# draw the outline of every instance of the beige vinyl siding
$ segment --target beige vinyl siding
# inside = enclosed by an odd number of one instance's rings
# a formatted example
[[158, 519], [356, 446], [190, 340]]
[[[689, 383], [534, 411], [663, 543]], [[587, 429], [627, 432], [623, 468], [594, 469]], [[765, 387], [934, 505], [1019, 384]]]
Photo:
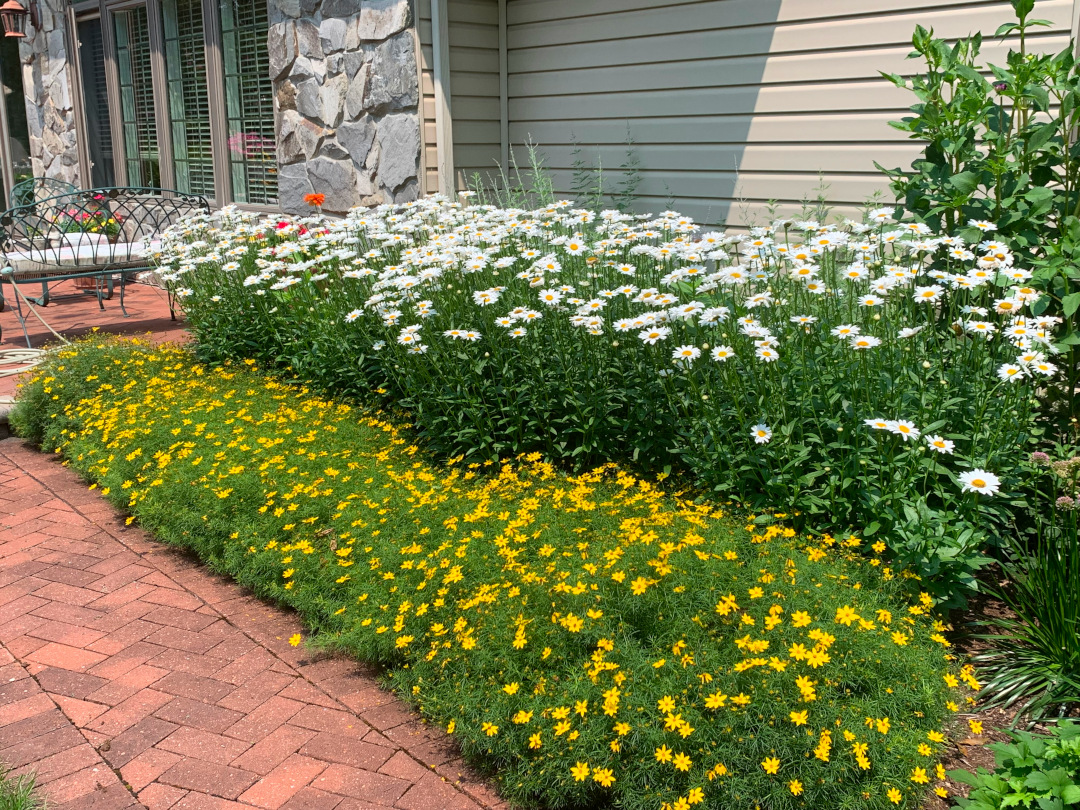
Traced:
[[497, 0], [448, 0], [448, 9], [451, 112], [453, 123], [453, 148], [456, 184], [460, 190], [470, 186], [477, 173], [488, 177], [496, 172], [501, 153], [499, 44], [499, 9]]
[[[921, 63], [906, 60], [914, 26], [933, 27], [938, 35], [953, 39], [980, 30], [989, 35], [1013, 14], [1008, 0], [692, 0], [685, 2], [639, 0], [507, 0], [509, 138], [516, 151], [530, 137], [542, 147], [560, 193], [568, 194], [572, 180], [572, 134], [583, 144], [583, 157], [595, 162], [598, 156], [610, 178], [625, 160], [627, 124], [633, 137], [642, 173], [639, 189], [643, 210], [657, 211], [669, 205], [706, 222], [764, 221], [768, 202], [774, 200], [791, 213], [824, 182], [827, 196], [840, 213], [850, 213], [876, 191], [888, 190], [874, 164], [907, 167], [918, 148], [886, 122], [902, 117], [913, 98], [879, 77], [878, 70], [911, 74]], [[1030, 50], [1056, 52], [1068, 47], [1074, 0], [1038, 0], [1034, 15], [1054, 22], [1029, 38]], [[1002, 61], [1007, 47], [989, 37], [983, 51], [988, 59]]]
[[436, 118], [435, 109], [433, 40], [431, 8], [431, 0], [416, 0], [415, 7], [418, 44], [418, 60], [420, 99], [421, 132], [423, 156], [423, 176], [421, 180], [420, 194], [434, 193], [438, 187]]

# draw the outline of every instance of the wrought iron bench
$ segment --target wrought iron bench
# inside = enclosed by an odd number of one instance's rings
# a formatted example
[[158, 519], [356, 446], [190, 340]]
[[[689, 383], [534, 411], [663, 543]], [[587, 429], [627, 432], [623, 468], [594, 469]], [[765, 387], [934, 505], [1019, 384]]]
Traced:
[[115, 280], [119, 281], [121, 310], [125, 317], [124, 290], [128, 276], [154, 267], [153, 257], [165, 229], [185, 216], [209, 212], [209, 204], [204, 197], [165, 189], [124, 187], [83, 190], [64, 193], [11, 208], [0, 214], [0, 251], [3, 255], [3, 264], [0, 268], [0, 312], [5, 308], [4, 283], [13, 284], [17, 315], [29, 345], [21, 293], [23, 283], [41, 284], [42, 296], [38, 299], [26, 299], [44, 307], [50, 302], [50, 287], [60, 281], [85, 278], [94, 279], [99, 308], [104, 309], [104, 301], [112, 297]]
[[9, 197], [11, 207], [22, 206], [42, 200], [63, 195], [77, 194], [79, 190], [75, 185], [59, 179], [46, 177], [32, 177], [15, 184], [12, 188]]

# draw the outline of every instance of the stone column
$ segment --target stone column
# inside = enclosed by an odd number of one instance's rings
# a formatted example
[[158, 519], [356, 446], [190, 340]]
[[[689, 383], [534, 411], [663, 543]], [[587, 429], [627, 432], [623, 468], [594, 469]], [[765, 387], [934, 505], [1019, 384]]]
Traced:
[[301, 198], [314, 191], [325, 195], [324, 211], [342, 213], [356, 206], [414, 200], [419, 190], [420, 127], [418, 74], [415, 58], [413, 20], [409, 0], [269, 0], [270, 24], [268, 42], [278, 136], [279, 196], [284, 211], [298, 212], [310, 211]]
[[[23, 78], [32, 164], [35, 177], [50, 177], [81, 185], [74, 109], [74, 95], [72, 91], [66, 39], [66, 19], [63, 13], [53, 13], [48, 4], [63, 5], [59, 0], [40, 0], [38, 7], [41, 26], [39, 31], [27, 24], [27, 37], [19, 45], [23, 68]], [[17, 103], [17, 99], [9, 99], [8, 103]]]

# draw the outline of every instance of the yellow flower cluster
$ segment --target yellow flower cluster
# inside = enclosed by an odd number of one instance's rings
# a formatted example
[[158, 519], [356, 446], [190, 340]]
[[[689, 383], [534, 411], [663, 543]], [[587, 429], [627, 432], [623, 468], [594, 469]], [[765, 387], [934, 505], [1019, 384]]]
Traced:
[[203, 369], [180, 348], [99, 348], [91, 396], [84, 379], [70, 385], [67, 371], [96, 350], [85, 346], [59, 353], [32, 385], [55, 401], [54, 446], [167, 539], [190, 544], [246, 580], [297, 607], [328, 643], [389, 667], [395, 687], [460, 740], [466, 753], [498, 762], [508, 798], [589, 802], [595, 791], [634, 809], [685, 810], [695, 805], [750, 806], [783, 795], [786, 806], [818, 807], [821, 797], [851, 793], [866, 807], [916, 806], [945, 741], [939, 730], [961, 683], [978, 688], [970, 668], [953, 668], [943, 625], [930, 615], [928, 596], [905, 602], [903, 573], [857, 555], [852, 539], [801, 536], [769, 516], [736, 523], [716, 503], [675, 492], [610, 465], [576, 476], [564, 475], [536, 455], [505, 463], [428, 462], [401, 425], [236, 368]]

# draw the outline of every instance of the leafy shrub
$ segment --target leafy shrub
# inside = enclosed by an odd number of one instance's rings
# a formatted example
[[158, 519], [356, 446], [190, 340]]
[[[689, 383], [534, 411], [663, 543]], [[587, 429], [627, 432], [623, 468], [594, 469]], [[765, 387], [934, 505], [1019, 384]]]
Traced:
[[990, 621], [995, 633], [987, 636], [995, 648], [975, 658], [989, 679], [986, 690], [990, 705], [1021, 705], [1019, 713], [1034, 721], [1050, 714], [1061, 714], [1080, 701], [1080, 602], [1080, 541], [1077, 530], [1077, 509], [1080, 505], [1080, 456], [1053, 461], [1044, 453], [1033, 454], [1033, 478], [1042, 478], [1042, 510], [1035, 515], [1036, 539], [1030, 547], [1014, 542], [1003, 567], [1010, 586], [999, 593], [1013, 613]]
[[961, 475], [983, 469], [1009, 493], [1022, 481], [1012, 459], [1036, 435], [1034, 386], [1057, 371], [1048, 359], [1055, 319], [1028, 313], [1036, 295], [1004, 246], [989, 238], [977, 244], [927, 233], [924, 225], [890, 225], [890, 211], [876, 211], [871, 225], [826, 226], [785, 222], [738, 237], [706, 232], [671, 211], [649, 222], [611, 211], [599, 216], [559, 203], [533, 212], [427, 201], [354, 213], [342, 221], [262, 221], [228, 210], [217, 219], [191, 221], [166, 246], [165, 257], [204, 358], [249, 357], [284, 367], [323, 388], [406, 409], [425, 444], [440, 454], [486, 460], [537, 452], [583, 469], [615, 458], [655, 470], [679, 464], [716, 492], [758, 509], [781, 503], [820, 526], [886, 536], [903, 565], [914, 567], [943, 598], [973, 585], [989, 525], [1008, 521], [1007, 502], [963, 494]]
[[1080, 806], [1080, 726], [1069, 720], [1049, 729], [1049, 738], [1021, 732], [1010, 733], [1012, 744], [996, 743], [990, 746], [995, 752], [996, 768], [994, 774], [980, 768], [976, 774], [965, 771], [949, 771], [951, 777], [973, 787], [968, 799], [959, 799], [959, 806], [968, 810], [997, 810], [1010, 807], [1034, 807], [1043, 810], [1062, 810], [1066, 807]]
[[[954, 231], [973, 241], [980, 237], [976, 222], [989, 221], [997, 225], [996, 237], [1018, 253], [1023, 264], [1036, 270], [1030, 283], [1047, 294], [1038, 311], [1049, 309], [1071, 318], [1080, 306], [1080, 154], [1076, 135], [1080, 128], [1080, 65], [1071, 45], [1057, 54], [1030, 54], [1028, 40], [1032, 29], [1049, 23], [1031, 17], [1035, 0], [1011, 0], [1017, 21], [1000, 26], [994, 36], [1015, 36], [1017, 45], [1009, 50], [1004, 66], [980, 63], [981, 34], [950, 44], [920, 26], [914, 34], [912, 58], [924, 60], [927, 69], [911, 78], [882, 74], [899, 87], [911, 90], [918, 97], [910, 116], [891, 124], [926, 145], [909, 170], [885, 169], [898, 200], [909, 211], [936, 229]], [[1080, 382], [1075, 353], [1066, 367], [1067, 381], [1059, 389], [1069, 414], [1080, 415], [1073, 392]], [[1080, 341], [1074, 325], [1064, 340], [1071, 346]]]
[[[317, 633], [317, 642], [387, 666], [390, 683], [498, 774], [505, 796], [517, 803], [561, 807], [686, 808], [690, 807], [851, 808], [916, 807], [925, 785], [944, 775], [934, 757], [944, 748], [939, 725], [953, 710], [958, 679], [927, 594], [909, 603], [898, 571], [852, 552], [860, 541], [802, 537], [765, 519], [743, 524], [707, 502], [693, 502], [609, 465], [577, 476], [565, 476], [537, 458], [431, 466], [397, 424], [232, 367], [207, 369], [181, 348], [89, 343], [54, 354], [23, 392], [14, 420], [20, 431], [39, 438], [165, 541], [186, 546], [263, 595], [295, 606]], [[967, 667], [958, 673], [973, 688], [978, 686]]]

